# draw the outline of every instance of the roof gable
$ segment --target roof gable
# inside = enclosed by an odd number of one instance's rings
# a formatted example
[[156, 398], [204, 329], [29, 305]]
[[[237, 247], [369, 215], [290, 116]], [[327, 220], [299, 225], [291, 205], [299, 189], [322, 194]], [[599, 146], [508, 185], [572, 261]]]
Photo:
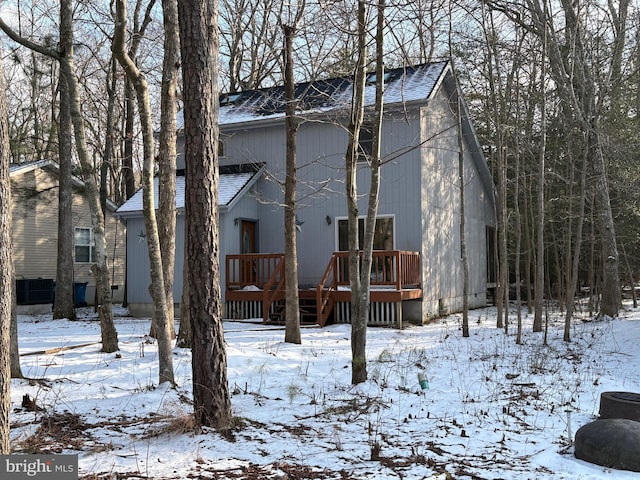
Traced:
[[[48, 170], [55, 173], [56, 185], [59, 177], [59, 165], [55, 162], [51, 160], [38, 160], [40, 161], [35, 161], [16, 164], [10, 164], [10, 177], [14, 178], [18, 176], [38, 169]], [[85, 190], [85, 183], [79, 178], [75, 176], [72, 176], [72, 183], [73, 187], [81, 191]], [[110, 211], [114, 211], [117, 209], [117, 205], [111, 200], [107, 198], [107, 206]]]
[[[229, 209], [257, 180], [264, 170], [264, 165], [247, 164], [243, 165], [219, 166], [218, 194], [218, 203], [220, 210]], [[117, 209], [116, 214], [124, 217], [129, 216], [137, 216], [141, 214], [143, 210], [143, 190], [141, 187], [136, 193], [121, 206]], [[186, 188], [184, 176], [176, 176], [176, 209], [180, 210], [184, 209]], [[158, 179], [154, 178], [154, 195], [155, 207], [158, 208]]]

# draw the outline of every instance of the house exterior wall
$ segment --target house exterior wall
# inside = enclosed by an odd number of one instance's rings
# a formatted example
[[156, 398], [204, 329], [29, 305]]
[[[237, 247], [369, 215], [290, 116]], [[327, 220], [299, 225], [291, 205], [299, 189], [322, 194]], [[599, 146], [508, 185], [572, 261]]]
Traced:
[[[301, 123], [297, 134], [298, 194], [297, 217], [303, 223], [297, 233], [299, 273], [299, 283], [302, 287], [315, 285], [321, 280], [333, 252], [338, 249], [337, 238], [338, 219], [346, 217], [345, 172], [345, 155], [348, 139], [345, 128], [333, 121], [315, 122]], [[395, 218], [395, 249], [420, 251], [420, 229], [415, 220], [420, 217], [420, 203], [416, 201], [420, 191], [420, 153], [418, 148], [399, 155], [409, 145], [417, 145], [420, 137], [419, 121], [408, 122], [405, 114], [390, 114], [384, 118], [382, 156], [395, 158], [382, 168], [379, 215], [391, 215]], [[284, 249], [284, 221], [282, 188], [285, 165], [285, 130], [282, 124], [256, 129], [226, 131], [225, 156], [221, 161], [231, 163], [267, 162], [267, 176], [256, 184], [260, 195], [258, 204], [259, 232], [259, 251], [265, 253], [282, 253]], [[365, 164], [358, 169], [358, 187], [360, 192], [368, 192], [370, 183], [370, 171]], [[360, 213], [366, 216], [367, 196], [363, 195], [359, 201]]]
[[[152, 312], [152, 300], [148, 290], [151, 280], [147, 245], [145, 237], [146, 228], [142, 217], [132, 217], [127, 219], [127, 226], [128, 236], [127, 243], [128, 267], [127, 271], [128, 283], [128, 309], [131, 314], [138, 317], [151, 316]], [[228, 211], [223, 211], [219, 217], [220, 264], [221, 290], [223, 295], [226, 282], [225, 261], [226, 255], [240, 253], [240, 234], [239, 221], [243, 219], [248, 220], [258, 220], [257, 206], [255, 196], [249, 192]], [[176, 245], [174, 277], [173, 300], [176, 316], [179, 316], [179, 305], [182, 297], [185, 239], [185, 216], [182, 211], [176, 218]]]
[[[127, 230], [127, 256], [128, 260], [127, 271], [127, 301], [129, 312], [134, 316], [140, 317], [151, 316], [153, 311], [152, 302], [149, 289], [151, 283], [150, 272], [150, 266], [146, 236], [146, 229], [143, 217], [133, 217], [126, 220]], [[175, 257], [173, 300], [175, 306], [180, 303], [183, 286], [184, 244], [184, 215], [177, 215], [176, 222]]]
[[[12, 195], [12, 226], [13, 254], [16, 279], [56, 279], [57, 261], [58, 215], [58, 193], [57, 174], [41, 167], [11, 177]], [[108, 213], [106, 221], [107, 247], [112, 285], [117, 288], [113, 290], [115, 302], [122, 302], [124, 291], [125, 267], [125, 241], [126, 233], [124, 224]], [[89, 206], [82, 193], [74, 189], [73, 200], [73, 227], [82, 227], [91, 228], [91, 219]], [[92, 305], [95, 293], [95, 281], [90, 271], [91, 263], [74, 263], [74, 282], [87, 282], [86, 301]]]
[[[423, 158], [421, 170], [421, 202], [424, 213], [421, 220], [423, 296], [421, 317], [423, 322], [434, 316], [462, 310], [463, 290], [463, 276], [460, 245], [460, 188], [458, 170], [458, 144], [456, 119], [449, 106], [447, 97], [441, 89], [428, 107], [421, 108], [421, 127], [424, 144], [421, 150]], [[465, 188], [465, 216], [466, 222], [465, 235], [470, 276], [469, 295], [470, 308], [486, 305], [486, 225], [492, 223], [493, 215], [491, 204], [468, 149], [468, 144], [465, 140], [464, 170]]]

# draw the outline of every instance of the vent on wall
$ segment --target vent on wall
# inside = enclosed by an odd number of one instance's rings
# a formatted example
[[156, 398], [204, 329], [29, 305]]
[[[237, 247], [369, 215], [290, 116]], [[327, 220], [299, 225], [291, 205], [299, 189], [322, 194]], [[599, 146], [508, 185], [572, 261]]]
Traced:
[[54, 279], [20, 279], [16, 281], [16, 300], [18, 305], [28, 305], [53, 303], [54, 299]]

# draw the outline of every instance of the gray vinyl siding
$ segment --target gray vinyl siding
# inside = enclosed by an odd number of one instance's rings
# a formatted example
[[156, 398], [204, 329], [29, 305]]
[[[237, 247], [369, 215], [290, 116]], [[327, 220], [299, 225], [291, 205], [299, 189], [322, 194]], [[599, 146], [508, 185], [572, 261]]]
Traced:
[[[128, 301], [135, 311], [137, 304], [143, 304], [151, 305], [152, 301], [149, 291], [151, 282], [148, 249], [146, 238], [146, 230], [143, 217], [133, 217], [127, 219], [127, 230], [128, 234], [127, 249], [128, 263], [127, 267], [128, 293]], [[176, 240], [174, 274], [173, 300], [176, 304], [180, 303], [183, 285], [184, 243], [184, 215], [179, 215], [176, 220]]]
[[[128, 266], [128, 299], [132, 313], [136, 315], [148, 315], [152, 300], [148, 290], [151, 280], [147, 245], [144, 235], [146, 231], [143, 217], [132, 217], [127, 220], [129, 236], [127, 244]], [[254, 194], [249, 192], [228, 211], [222, 212], [219, 216], [220, 265], [221, 287], [222, 294], [224, 297], [224, 286], [226, 282], [225, 259], [227, 254], [235, 254], [240, 252], [240, 242], [239, 223], [240, 219], [258, 220], [256, 201]], [[181, 213], [177, 216], [176, 227], [176, 254], [175, 258], [173, 299], [174, 305], [178, 305], [181, 301], [183, 286], [184, 251], [185, 245], [185, 215]]]
[[[422, 164], [422, 207], [425, 213], [422, 218], [423, 311], [423, 319], [437, 314], [441, 302], [452, 312], [462, 307], [463, 279], [460, 243], [460, 196], [458, 172], [458, 145], [456, 123], [443, 93], [439, 92], [428, 108], [423, 108], [421, 121], [424, 139], [432, 139], [425, 143], [422, 152], [424, 160]], [[470, 306], [478, 306], [486, 302], [486, 249], [485, 226], [492, 223], [491, 204], [467, 147], [464, 159], [466, 229], [465, 234], [470, 275]]]
[[[346, 217], [345, 172], [345, 155], [348, 138], [344, 127], [331, 122], [307, 122], [300, 125], [297, 138], [298, 219], [303, 222], [297, 235], [299, 274], [299, 284], [314, 285], [320, 281], [333, 252], [337, 249], [337, 217]], [[384, 158], [395, 157], [382, 168], [379, 215], [393, 215], [396, 234], [395, 249], [420, 251], [420, 231], [416, 219], [420, 218], [420, 191], [419, 148], [401, 155], [397, 154], [408, 145], [417, 145], [420, 137], [419, 122], [407, 122], [406, 116], [390, 115], [384, 120], [383, 131], [382, 154]], [[285, 133], [283, 124], [269, 127], [236, 131], [225, 142], [225, 160], [233, 163], [252, 162], [267, 162], [267, 178], [259, 181], [260, 201], [258, 205], [259, 229], [259, 251], [265, 253], [282, 253], [284, 249], [283, 194], [281, 186], [284, 179], [285, 153]], [[358, 170], [358, 186], [360, 194], [368, 192], [370, 183], [370, 170], [364, 164]], [[363, 195], [359, 203], [360, 213], [365, 216], [367, 207], [367, 196]], [[248, 152], [261, 152], [259, 157]], [[332, 221], [327, 225], [326, 217]]]

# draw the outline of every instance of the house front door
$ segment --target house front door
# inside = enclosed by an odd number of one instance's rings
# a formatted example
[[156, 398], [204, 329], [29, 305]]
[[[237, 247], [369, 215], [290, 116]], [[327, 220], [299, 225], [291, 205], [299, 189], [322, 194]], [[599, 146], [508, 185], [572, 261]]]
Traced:
[[[256, 253], [256, 221], [241, 220], [241, 254], [247, 254]], [[255, 283], [257, 280], [257, 261], [254, 259], [246, 259], [242, 263], [243, 267], [242, 268], [243, 281], [246, 283]]]
[[256, 253], [256, 222], [254, 221], [242, 220], [241, 225], [241, 253], [243, 254]]

